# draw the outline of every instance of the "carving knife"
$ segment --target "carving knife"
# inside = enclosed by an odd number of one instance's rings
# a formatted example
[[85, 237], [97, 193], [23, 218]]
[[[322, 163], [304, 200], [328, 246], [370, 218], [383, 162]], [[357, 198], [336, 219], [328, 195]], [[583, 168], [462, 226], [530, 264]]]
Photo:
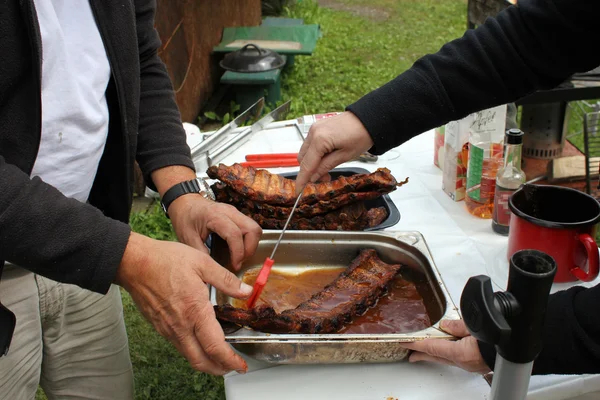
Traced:
[[251, 119], [255, 118], [261, 114], [265, 105], [265, 100], [263, 96], [260, 99], [246, 110], [235, 118], [229, 123], [223, 126], [207, 138], [191, 149], [192, 157], [194, 158], [203, 153], [208, 153], [217, 148], [217, 147], [227, 136], [232, 130], [242, 125]]
[[290, 109], [291, 99], [263, 117], [248, 128], [237, 134], [226, 142], [222, 144], [217, 148], [208, 152], [209, 165], [214, 165], [249, 141], [254, 134], [264, 129], [265, 126], [274, 121], [278, 121], [286, 116]]
[[298, 196], [278, 239], [270, 256], [266, 258], [254, 284], [253, 292], [247, 302], [247, 308], [249, 309], [254, 307], [266, 284], [273, 265], [275, 261], [274, 258], [276, 251], [291, 220], [299, 201], [302, 196], [302, 191]]

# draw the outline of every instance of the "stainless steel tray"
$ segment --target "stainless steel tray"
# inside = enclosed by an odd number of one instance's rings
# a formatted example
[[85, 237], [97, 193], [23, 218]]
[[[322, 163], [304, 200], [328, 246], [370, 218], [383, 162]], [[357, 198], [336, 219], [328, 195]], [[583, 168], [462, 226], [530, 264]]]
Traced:
[[[404, 272], [411, 281], [418, 283], [433, 325], [421, 331], [398, 334], [268, 334], [245, 328], [226, 334], [226, 340], [238, 351], [258, 360], [280, 364], [393, 362], [405, 359], [409, 351], [399, 346], [403, 342], [408, 342], [431, 338], [453, 339], [453, 337], [438, 329], [440, 319], [460, 319], [460, 315], [448, 292], [436, 267], [424, 238], [419, 232], [378, 231], [373, 232], [319, 231], [287, 231], [278, 249], [274, 269], [284, 269], [290, 273], [294, 269], [347, 267], [362, 248], [375, 248], [382, 260], [389, 263], [402, 263], [410, 268]], [[245, 262], [238, 276], [242, 277], [246, 270], [259, 267], [272, 250], [281, 231], [276, 230], [265, 230], [255, 255]], [[217, 236], [210, 247], [214, 259], [222, 265], [229, 265], [229, 255], [226, 243]], [[232, 299], [212, 286], [211, 301], [215, 304], [230, 303]]]

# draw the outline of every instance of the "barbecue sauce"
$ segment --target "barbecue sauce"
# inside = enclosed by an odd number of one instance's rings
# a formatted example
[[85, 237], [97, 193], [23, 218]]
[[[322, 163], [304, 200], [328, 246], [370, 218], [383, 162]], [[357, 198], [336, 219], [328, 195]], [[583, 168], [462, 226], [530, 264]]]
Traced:
[[[256, 307], [266, 305], [272, 307], [276, 312], [280, 313], [285, 310], [296, 308], [298, 305], [307, 300], [337, 278], [345, 268], [321, 268], [317, 269], [311, 269], [298, 274], [290, 274], [273, 269], [265, 286], [256, 304]], [[253, 286], [258, 274], [259, 269], [254, 269], [245, 273], [242, 280], [251, 286]], [[234, 307], [247, 308], [246, 301], [234, 299], [232, 304]]]
[[428, 328], [432, 325], [423, 299], [419, 293], [415, 284], [398, 276], [393, 280], [387, 295], [382, 296], [378, 301], [376, 305], [368, 310], [363, 315], [355, 317], [352, 322], [341, 329], [338, 333], [358, 334], [375, 333], [402, 333], [413, 332]]
[[[363, 315], [355, 317], [351, 323], [345, 325], [338, 333], [355, 334], [404, 333], [419, 331], [432, 325], [423, 299], [414, 283], [404, 279], [399, 275], [393, 280], [388, 293], [380, 298], [377, 304], [366, 311]], [[311, 297], [337, 278], [345, 268], [313, 268], [299, 274], [292, 274], [277, 270], [273, 270], [256, 306], [267, 305], [273, 307], [275, 311], [279, 313], [285, 310], [294, 308]], [[242, 278], [245, 283], [253, 286], [258, 273], [258, 268], [247, 272]], [[245, 301], [234, 299], [233, 307], [246, 308]], [[343, 297], [343, 292], [338, 294]]]

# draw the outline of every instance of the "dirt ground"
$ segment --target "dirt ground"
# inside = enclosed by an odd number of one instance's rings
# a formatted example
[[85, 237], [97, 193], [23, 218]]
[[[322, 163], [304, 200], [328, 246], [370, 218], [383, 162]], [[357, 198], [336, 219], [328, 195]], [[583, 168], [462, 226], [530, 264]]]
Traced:
[[387, 20], [390, 16], [389, 12], [379, 7], [372, 7], [368, 6], [354, 5], [346, 4], [340, 1], [334, 0], [317, 0], [318, 4], [323, 7], [329, 8], [335, 10], [346, 11], [352, 13], [353, 15], [360, 16], [375, 22], [379, 22]]

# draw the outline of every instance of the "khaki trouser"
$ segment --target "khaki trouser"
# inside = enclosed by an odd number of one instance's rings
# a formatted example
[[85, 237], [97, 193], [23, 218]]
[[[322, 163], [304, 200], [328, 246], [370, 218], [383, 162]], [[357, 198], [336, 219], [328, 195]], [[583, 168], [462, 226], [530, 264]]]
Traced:
[[123, 317], [123, 312], [119, 288], [114, 285], [105, 296], [82, 289], [74, 285], [62, 284], [45, 278], [18, 267], [6, 265], [0, 283], [0, 301], [16, 315], [17, 323], [8, 355], [0, 358], [0, 399], [21, 400], [33, 400], [39, 383], [49, 399], [133, 399], [133, 375]]

